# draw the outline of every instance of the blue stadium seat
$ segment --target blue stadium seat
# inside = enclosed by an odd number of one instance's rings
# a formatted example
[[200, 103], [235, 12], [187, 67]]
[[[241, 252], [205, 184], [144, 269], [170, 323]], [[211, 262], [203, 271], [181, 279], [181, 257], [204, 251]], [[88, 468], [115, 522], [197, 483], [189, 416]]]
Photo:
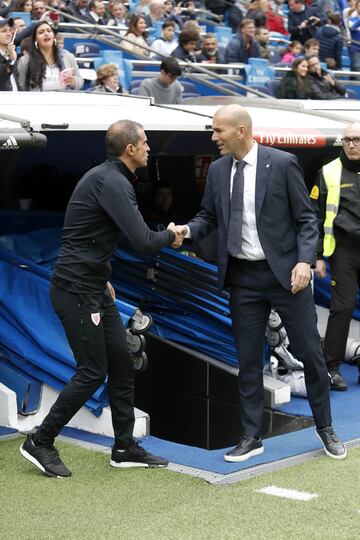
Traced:
[[[221, 93], [221, 87], [227, 88], [237, 93], [242, 95], [246, 95], [247, 91], [245, 89], [241, 89], [235, 86], [230, 83], [222, 82], [219, 81], [219, 86], [220, 95], [224, 95]], [[220, 88], [220, 84], [221, 86]], [[227, 93], [226, 95], [228, 95]]]
[[181, 85], [183, 89], [183, 92], [187, 92], [196, 93], [196, 88], [194, 83], [188, 81], [184, 81], [180, 79], [178, 79], [178, 81]]
[[268, 81], [267, 81], [265, 85], [266, 89], [267, 87], [270, 95], [270, 96], [275, 97], [277, 97], [277, 92], [280, 82], [279, 80], [272, 79]]
[[358, 99], [358, 95], [355, 90], [347, 88], [346, 87], [347, 94], [346, 98], [349, 99]]
[[349, 70], [350, 70], [351, 66], [351, 61], [349, 56], [343, 55], [342, 56], [342, 69]]
[[275, 71], [274, 67], [270, 66], [268, 59], [256, 58], [249, 58], [248, 63], [245, 67], [245, 77], [246, 85], [250, 86], [263, 85], [269, 80], [275, 78]]
[[226, 47], [232, 38], [233, 37], [233, 33], [231, 27], [223, 26], [220, 26], [216, 27], [215, 31], [217, 38], [218, 44], [224, 47]]
[[75, 44], [74, 43], [73, 50], [74, 54], [76, 57], [83, 58], [87, 58], [98, 57], [100, 54], [100, 48], [97, 44], [85, 42], [79, 42]]

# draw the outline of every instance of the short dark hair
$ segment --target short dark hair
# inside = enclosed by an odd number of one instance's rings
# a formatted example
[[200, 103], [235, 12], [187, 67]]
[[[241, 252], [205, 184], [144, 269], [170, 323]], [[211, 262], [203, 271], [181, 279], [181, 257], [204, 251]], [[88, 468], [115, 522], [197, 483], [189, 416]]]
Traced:
[[199, 38], [199, 35], [196, 31], [192, 30], [185, 30], [180, 32], [178, 40], [180, 46], [186, 45], [188, 43], [192, 41], [193, 41], [197, 42]]
[[125, 151], [126, 148], [129, 144], [136, 145], [140, 138], [140, 130], [143, 130], [143, 126], [135, 121], [129, 120], [121, 120], [112, 124], [108, 129], [105, 138], [106, 149], [108, 154], [117, 157], [121, 156]]
[[162, 26], [162, 30], [163, 30], [168, 27], [173, 27], [175, 30], [175, 24], [174, 22], [170, 20], [166, 20], [163, 24]]
[[310, 38], [305, 41], [304, 48], [307, 49], [313, 46], [320, 46], [320, 41], [316, 38]]
[[177, 77], [181, 76], [182, 72], [181, 68], [176, 58], [174, 57], [167, 57], [161, 62], [160, 69], [166, 73]]

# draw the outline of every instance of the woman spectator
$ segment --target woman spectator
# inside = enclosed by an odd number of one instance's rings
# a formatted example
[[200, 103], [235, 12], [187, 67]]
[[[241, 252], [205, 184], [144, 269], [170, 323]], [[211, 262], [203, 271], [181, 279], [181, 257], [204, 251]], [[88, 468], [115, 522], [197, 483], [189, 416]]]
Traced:
[[312, 92], [308, 77], [308, 61], [304, 58], [297, 58], [292, 65], [291, 71], [286, 73], [280, 82], [280, 84], [277, 93], [277, 98], [286, 99], [312, 99]]
[[121, 47], [125, 50], [131, 53], [141, 56], [150, 56], [150, 52], [140, 46], [148, 47], [148, 44], [146, 40], [147, 36], [147, 26], [146, 21], [143, 15], [133, 15], [130, 20], [129, 24], [129, 28], [125, 36], [126, 39], [131, 41], [131, 43], [122, 39], [121, 43]]
[[32, 11], [32, 0], [17, 0], [12, 10], [12, 11], [17, 12], [22, 12], [31, 13]]
[[41, 21], [34, 26], [32, 33], [29, 53], [22, 57], [18, 63], [19, 83], [22, 90], [31, 91], [43, 91], [73, 89], [80, 89], [83, 85], [83, 80], [80, 76], [78, 68], [74, 56], [64, 49], [58, 49], [53, 31], [49, 23], [45, 21]]
[[281, 63], [285, 63], [292, 64], [295, 59], [301, 55], [302, 51], [302, 44], [298, 41], [295, 40], [289, 44], [287, 49], [286, 51], [281, 58]]
[[91, 90], [95, 92], [114, 93], [122, 93], [122, 87], [119, 83], [119, 70], [117, 64], [102, 64], [97, 70], [97, 77], [94, 88]]

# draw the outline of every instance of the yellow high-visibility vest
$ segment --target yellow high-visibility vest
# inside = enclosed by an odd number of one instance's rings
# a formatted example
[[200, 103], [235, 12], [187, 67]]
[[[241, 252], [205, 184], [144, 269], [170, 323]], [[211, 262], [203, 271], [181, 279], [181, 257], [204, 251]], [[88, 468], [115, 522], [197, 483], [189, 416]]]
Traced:
[[323, 174], [327, 189], [326, 211], [324, 225], [324, 231], [323, 252], [324, 256], [328, 256], [332, 255], [335, 249], [336, 243], [333, 231], [333, 222], [338, 212], [340, 197], [340, 189], [342, 170], [342, 165], [340, 159], [338, 158], [323, 167]]

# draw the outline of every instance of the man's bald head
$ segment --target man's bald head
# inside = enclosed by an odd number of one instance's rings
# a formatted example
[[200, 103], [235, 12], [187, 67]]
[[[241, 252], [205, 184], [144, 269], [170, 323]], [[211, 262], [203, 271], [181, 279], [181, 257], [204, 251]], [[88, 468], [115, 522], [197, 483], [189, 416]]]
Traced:
[[252, 120], [247, 110], [239, 105], [232, 104], [224, 106], [217, 110], [214, 116], [212, 125], [213, 129], [213, 134], [212, 139], [217, 145], [221, 155], [231, 155], [240, 161], [251, 149], [253, 145], [252, 128]]
[[220, 118], [224, 120], [230, 124], [238, 127], [243, 126], [246, 128], [247, 133], [251, 136], [252, 134], [252, 120], [249, 114], [245, 108], [237, 104], [231, 104], [222, 107], [216, 111], [214, 116], [214, 120]]
[[349, 125], [344, 129], [343, 136], [343, 148], [347, 158], [353, 161], [357, 161], [360, 160], [360, 122], [356, 122]]

